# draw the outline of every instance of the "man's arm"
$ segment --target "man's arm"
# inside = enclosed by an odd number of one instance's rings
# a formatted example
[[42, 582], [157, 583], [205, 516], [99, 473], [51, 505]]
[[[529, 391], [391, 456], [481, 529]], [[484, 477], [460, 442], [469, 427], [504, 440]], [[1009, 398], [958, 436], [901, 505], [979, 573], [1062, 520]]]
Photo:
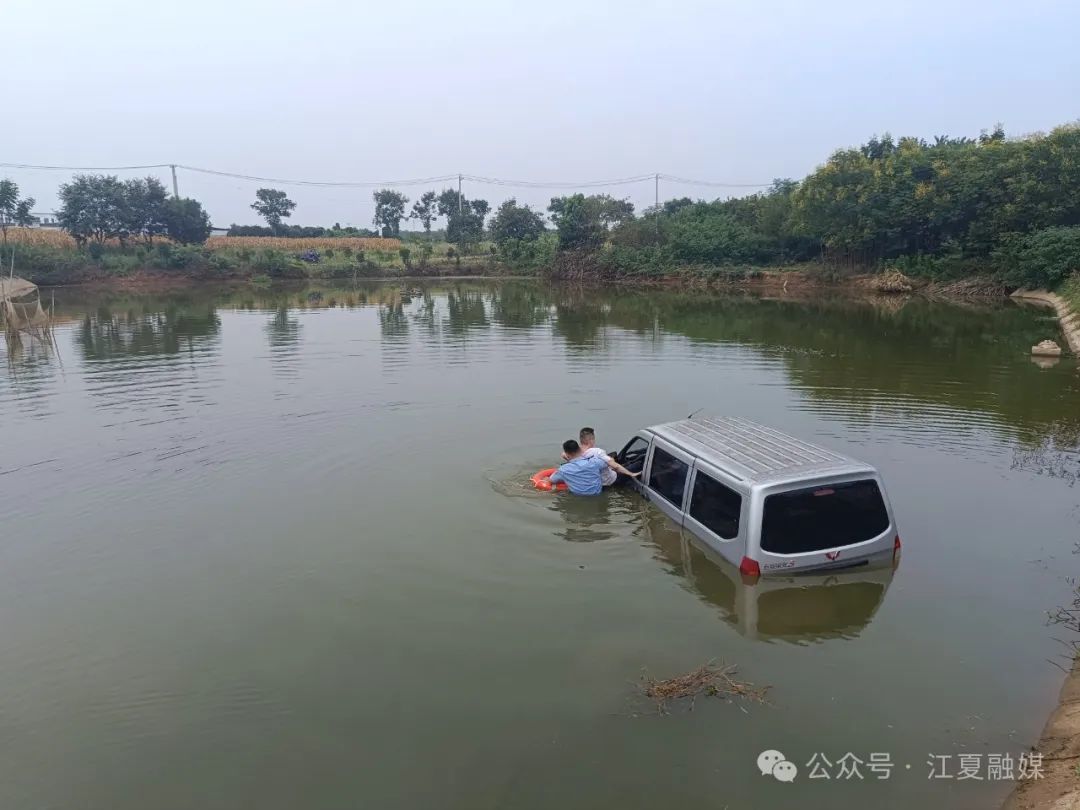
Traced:
[[561, 482], [563, 480], [558, 469], [556, 469], [547, 479], [553, 484]]
[[613, 469], [617, 472], [632, 478], [638, 477], [642, 474], [639, 472], [631, 472], [620, 464], [611, 456], [606, 457], [607, 466]]

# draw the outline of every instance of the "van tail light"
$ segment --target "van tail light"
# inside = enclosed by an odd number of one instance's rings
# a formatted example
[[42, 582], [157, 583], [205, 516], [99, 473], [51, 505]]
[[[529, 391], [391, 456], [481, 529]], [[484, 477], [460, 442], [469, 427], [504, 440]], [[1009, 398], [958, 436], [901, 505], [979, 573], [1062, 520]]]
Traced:
[[895, 537], [893, 551], [892, 561], [894, 568], [897, 564], [899, 559], [902, 546], [900, 537], [897, 533]]
[[739, 566], [739, 572], [744, 578], [748, 578], [755, 581], [761, 574], [760, 566], [758, 562], [744, 555]]

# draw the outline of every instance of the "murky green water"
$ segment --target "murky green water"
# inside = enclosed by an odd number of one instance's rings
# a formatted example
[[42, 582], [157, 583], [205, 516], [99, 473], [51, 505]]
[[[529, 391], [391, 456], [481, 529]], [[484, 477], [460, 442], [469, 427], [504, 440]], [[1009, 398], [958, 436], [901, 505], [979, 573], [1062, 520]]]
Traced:
[[[1036, 740], [1063, 675], [1051, 665], [1065, 632], [1045, 626], [1045, 612], [1069, 596], [1067, 577], [1080, 573], [1080, 488], [1070, 486], [1080, 425], [1080, 378], [1071, 359], [1042, 370], [1027, 357], [1028, 346], [1056, 330], [1047, 313], [1010, 305], [965, 307], [921, 301], [800, 302], [466, 282], [281, 293], [201, 291], [156, 296], [61, 291], [55, 352], [23, 341], [0, 367], [0, 805], [6, 808], [550, 808], [987, 807], [1002, 798], [1007, 782], [928, 780], [928, 756], [997, 753], [1019, 754]], [[556, 461], [559, 442], [587, 423], [613, 451], [637, 428], [700, 410], [751, 417], [875, 463], [884, 473], [906, 545], [900, 569], [752, 587], [696, 549], [654, 510], [623, 492], [588, 501], [534, 495], [521, 484], [530, 472]], [[743, 678], [771, 686], [771, 707], [703, 700], [660, 717], [636, 692], [641, 675], [673, 676], [714, 658], [738, 664]], [[814, 755], [889, 753], [895, 766], [888, 780], [808, 780], [807, 761]], [[792, 785], [758, 774], [754, 760], [767, 747], [782, 750], [802, 771]]]

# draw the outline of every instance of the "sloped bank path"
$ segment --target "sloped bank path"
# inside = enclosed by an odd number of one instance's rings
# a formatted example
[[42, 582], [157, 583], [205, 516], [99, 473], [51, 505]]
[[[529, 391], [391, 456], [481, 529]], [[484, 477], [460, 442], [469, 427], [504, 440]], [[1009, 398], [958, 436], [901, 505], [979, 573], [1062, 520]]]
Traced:
[[1062, 331], [1069, 348], [1074, 355], [1080, 356], [1080, 314], [1073, 312], [1068, 302], [1058, 294], [1040, 290], [1025, 290], [1021, 289], [1013, 293], [1012, 297], [1018, 299], [1039, 302], [1056, 310]]
[[[1080, 810], [1080, 658], [1078, 658], [1066, 678], [1061, 691], [1057, 708], [1051, 715], [1034, 750], [1043, 755], [1045, 779], [1020, 782], [1004, 804], [1003, 810]], [[1060, 295], [1041, 290], [1019, 290], [1012, 295], [1017, 299], [1037, 302], [1055, 309], [1068, 347], [1076, 356], [1080, 356], [1080, 317]]]

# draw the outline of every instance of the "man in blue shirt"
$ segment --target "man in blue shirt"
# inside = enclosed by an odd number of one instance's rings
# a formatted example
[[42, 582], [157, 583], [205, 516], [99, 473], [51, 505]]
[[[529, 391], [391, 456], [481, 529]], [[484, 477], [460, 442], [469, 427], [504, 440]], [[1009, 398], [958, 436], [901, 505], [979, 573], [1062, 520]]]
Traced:
[[551, 483], [565, 482], [570, 492], [575, 495], [596, 495], [602, 492], [601, 470], [609, 467], [619, 473], [635, 478], [641, 473], [632, 473], [610, 457], [597, 455], [591, 456], [584, 455], [581, 447], [576, 440], [570, 439], [563, 443], [564, 456], [568, 460], [550, 476]]

